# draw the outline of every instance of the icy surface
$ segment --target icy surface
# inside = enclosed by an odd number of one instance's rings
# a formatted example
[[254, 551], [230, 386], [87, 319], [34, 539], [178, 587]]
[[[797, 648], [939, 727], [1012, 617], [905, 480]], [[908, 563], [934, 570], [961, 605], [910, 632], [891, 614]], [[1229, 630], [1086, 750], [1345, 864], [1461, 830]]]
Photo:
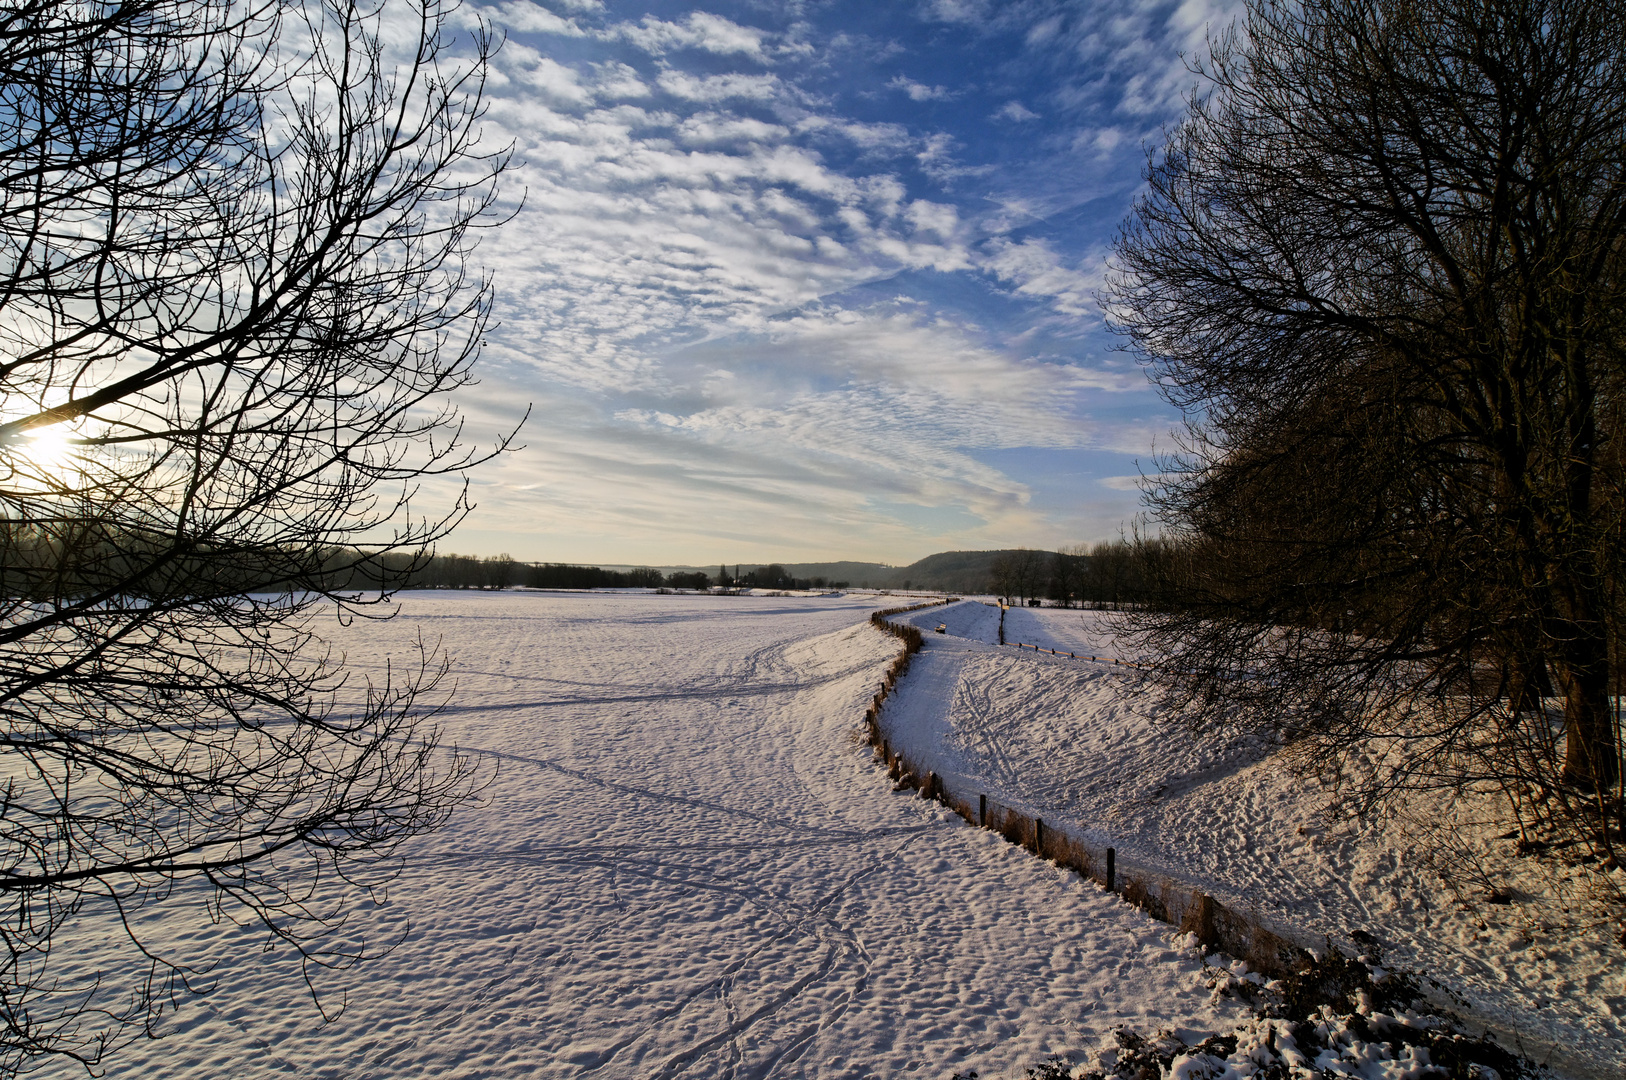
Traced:
[[[450, 738], [498, 768], [484, 803], [412, 847], [408, 873], [363, 925], [379, 938], [406, 933], [395, 952], [346, 976], [316, 973], [329, 1004], [348, 1003], [340, 1020], [323, 1025], [293, 964], [280, 954], [225, 947], [239, 930], [177, 919], [157, 928], [178, 951], [221, 957], [216, 994], [184, 1004], [157, 1042], [140, 1042], [112, 1059], [109, 1077], [221, 1078], [946, 1076], [955, 1069], [1010, 1076], [1049, 1054], [1088, 1046], [1120, 1022], [1200, 1033], [1231, 1027], [1241, 1016], [1233, 1002], [1212, 1003], [1193, 953], [1171, 947], [1171, 929], [923, 801], [894, 793], [851, 734], [897, 643], [864, 624], [869, 610], [893, 598], [407, 593], [399, 619], [330, 633], [359, 671], [408, 658], [417, 630], [455, 652], [459, 692], [443, 720]], [[1062, 738], [1061, 720], [1107, 705], [1106, 683], [1077, 708], [1046, 689], [1081, 686], [1075, 673], [986, 649], [969, 659], [999, 683], [955, 750], [968, 764], [995, 762], [997, 775], [1037, 799], [1063, 798], [1066, 770], [1026, 767]], [[991, 734], [1018, 692], [1035, 695], [1020, 716], [1044, 718], [1024, 741]], [[989, 608], [962, 604], [950, 617], [986, 627]], [[1104, 746], [1143, 739], [1139, 727], [1114, 737], [1103, 727], [1093, 736]], [[1083, 760], [1075, 731], [1066, 733], [1067, 761]], [[83, 1075], [61, 1064], [42, 1075]], [[927, 656], [951, 658], [935, 641]]]
[[[1331, 822], [1322, 812], [1335, 794], [1282, 768], [1266, 747], [1242, 742], [1221, 747], [1185, 736], [1127, 669], [996, 645], [999, 611], [982, 603], [907, 616], [926, 631], [946, 622], [948, 635], [933, 634], [885, 711], [885, 731], [911, 761], [942, 774], [950, 793], [980, 792], [1200, 886], [1239, 911], [1252, 911], [1310, 936], [1365, 931], [1380, 939], [1390, 965], [1426, 972], [1463, 993], [1507, 1043], [1532, 1035], [1603, 1076], [1626, 1065], [1626, 953], [1605, 926], [1590, 925], [1577, 905], [1532, 895], [1551, 886], [1486, 843], [1486, 871], [1513, 885], [1516, 902], [1504, 908], [1475, 903], [1471, 882], [1445, 882], [1428, 864], [1415, 838], [1396, 823]], [[1115, 641], [1099, 612], [1012, 608], [1006, 613], [1006, 640], [1084, 654], [1134, 659], [1133, 650]]]

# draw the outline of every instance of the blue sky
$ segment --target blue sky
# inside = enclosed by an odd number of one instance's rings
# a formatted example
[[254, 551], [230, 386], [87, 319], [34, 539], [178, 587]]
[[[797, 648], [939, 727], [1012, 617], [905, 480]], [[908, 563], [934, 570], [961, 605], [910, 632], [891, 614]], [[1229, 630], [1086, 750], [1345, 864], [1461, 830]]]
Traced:
[[688, 4], [512, 0], [474, 8], [508, 35], [491, 80], [490, 138], [514, 140], [518, 162], [506, 190], [525, 207], [479, 249], [497, 284], [499, 320], [464, 408], [482, 426], [534, 407], [519, 450], [472, 475], [478, 510], [444, 548], [549, 560], [661, 564], [852, 559], [905, 563], [938, 550], [1071, 544], [1113, 537], [1139, 505], [1133, 480], [1177, 421], [1106, 327], [1095, 302], [1113, 237], [1139, 186], [1144, 154], [1180, 116], [1193, 79], [1183, 62], [1231, 19], [1227, 5], [1204, 3], [1097, 4], [963, 0]]

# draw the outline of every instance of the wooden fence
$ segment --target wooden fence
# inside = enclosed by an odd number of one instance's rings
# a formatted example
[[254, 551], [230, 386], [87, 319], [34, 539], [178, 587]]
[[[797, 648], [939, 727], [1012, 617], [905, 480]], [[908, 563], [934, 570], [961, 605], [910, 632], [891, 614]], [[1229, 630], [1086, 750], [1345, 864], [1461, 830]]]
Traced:
[[1147, 670], [1151, 669], [1150, 665], [1121, 659], [1081, 654], [1075, 652], [1058, 650], [1053, 648], [1018, 642], [1010, 642], [1019, 649], [1025, 648], [1059, 657], [1065, 657], [1098, 663], [1117, 665]]
[[[1268, 925], [1258, 916], [1235, 910], [1197, 888], [1163, 871], [1118, 858], [1114, 847], [1097, 845], [1052, 824], [999, 803], [984, 792], [948, 789], [940, 775], [906, 760], [890, 744], [882, 729], [882, 706], [925, 641], [917, 627], [892, 625], [889, 617], [936, 604], [923, 604], [874, 613], [872, 623], [906, 643], [864, 715], [867, 737], [898, 789], [911, 789], [954, 810], [970, 823], [1001, 834], [1011, 843], [1069, 869], [1119, 895], [1154, 918], [1196, 935], [1201, 944], [1246, 961], [1252, 969], [1274, 978], [1306, 970], [1313, 957], [1308, 946], [1321, 944], [1325, 939]], [[1519, 1052], [1559, 1068], [1580, 1080], [1614, 1080], [1612, 1072], [1579, 1058], [1571, 1048], [1514, 1027], [1515, 1045]], [[1469, 1032], [1495, 1037], [1495, 1029], [1508, 1027], [1508, 1018], [1488, 1016], [1445, 989], [1423, 987], [1426, 999], [1455, 1016]], [[1361, 951], [1345, 942], [1344, 946], [1352, 955]]]
[[1155, 918], [1194, 934], [1206, 948], [1217, 949], [1248, 962], [1254, 969], [1273, 977], [1300, 970], [1311, 956], [1305, 947], [1252, 916], [1233, 910], [1207, 894], [1160, 871], [1119, 859], [1113, 847], [1097, 845], [1043, 820], [993, 800], [984, 792], [950, 790], [938, 774], [903, 758], [884, 733], [881, 717], [885, 703], [925, 642], [917, 627], [892, 623], [890, 617], [954, 600], [947, 600], [873, 613], [872, 624], [905, 642], [864, 714], [864, 730], [897, 789], [912, 789], [947, 806], [973, 824], [1003, 835], [1008, 841], [1083, 876], [1120, 895]]

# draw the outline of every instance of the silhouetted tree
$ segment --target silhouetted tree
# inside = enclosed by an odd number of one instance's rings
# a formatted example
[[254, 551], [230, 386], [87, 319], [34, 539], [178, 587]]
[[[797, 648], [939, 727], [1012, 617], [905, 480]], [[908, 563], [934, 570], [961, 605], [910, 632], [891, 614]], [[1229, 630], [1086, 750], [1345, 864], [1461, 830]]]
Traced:
[[1064, 607], [1069, 607], [1083, 595], [1088, 556], [1083, 544], [1060, 549], [1053, 554], [1047, 596]]
[[[1120, 269], [1109, 300], [1167, 395], [1191, 417], [1188, 441], [1151, 496], [1179, 556], [1167, 564], [1181, 601], [1141, 620], [1197, 724], [1260, 724], [1324, 752], [1321, 761], [1381, 739], [1391, 767], [1367, 789], [1493, 779], [1503, 784], [1521, 821], [1541, 821], [1616, 858], [1622, 806], [1619, 721], [1609, 697], [1620, 633], [1623, 500], [1622, 403], [1626, 380], [1626, 23], [1617, 7], [1580, 0], [1250, 0], [1245, 24], [1220, 38], [1186, 120], [1148, 171], [1149, 186], [1117, 246]], [[1539, 705], [1550, 671], [1565, 708], [1556, 728]]]
[[[5, 810], [0, 825], [0, 1075], [55, 1053], [94, 1065], [131, 1025], [149, 1024], [200, 981], [176, 942], [147, 938], [148, 908], [191, 903], [199, 919], [235, 919], [315, 967], [351, 964], [375, 948], [345, 920], [397, 872], [397, 845], [440, 824], [472, 791], [469, 759], [439, 750], [430, 716], [442, 667], [432, 656], [358, 687], [313, 637], [315, 613], [364, 613], [381, 598], [342, 593], [332, 583], [411, 566], [468, 511], [460, 495], [432, 517], [406, 511], [424, 477], [457, 472], [474, 461], [446, 395], [468, 383], [490, 303], [486, 282], [468, 263], [475, 227], [487, 221], [505, 155], [479, 144], [482, 84], [493, 42], [478, 26], [455, 46], [447, 7], [366, 8], [338, 0], [28, 0], [0, 11], [0, 700]], [[78, 955], [65, 967], [57, 950], [71, 930]]]
[[487, 557], [481, 561], [480, 587], [491, 589], [504, 589], [516, 583], [519, 568], [510, 555], [504, 553], [497, 556]]
[[765, 566], [756, 568], [745, 575], [744, 581], [753, 587], [764, 588], [782, 588], [794, 585], [794, 582], [783, 566], [779, 564], [770, 564]]

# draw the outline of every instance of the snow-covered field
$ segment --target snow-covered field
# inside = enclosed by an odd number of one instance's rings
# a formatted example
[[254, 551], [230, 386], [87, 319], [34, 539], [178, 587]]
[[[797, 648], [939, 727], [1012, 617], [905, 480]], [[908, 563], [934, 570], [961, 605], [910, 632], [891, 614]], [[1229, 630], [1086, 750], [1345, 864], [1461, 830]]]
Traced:
[[[444, 720], [449, 737], [497, 769], [485, 802], [411, 848], [409, 870], [370, 925], [380, 935], [411, 929], [394, 953], [348, 974], [317, 978], [332, 1002], [347, 994], [344, 1016], [324, 1025], [309, 1001], [298, 969], [279, 954], [217, 948], [238, 931], [175, 921], [161, 929], [178, 949], [222, 956], [214, 995], [184, 1003], [160, 1041], [137, 1043], [112, 1059], [107, 1076], [188, 1078], [615, 1077], [946, 1077], [957, 1069], [1011, 1077], [1049, 1053], [1085, 1048], [1120, 1023], [1199, 1034], [1232, 1026], [1242, 1015], [1232, 1002], [1211, 1003], [1196, 957], [1173, 947], [1171, 929], [928, 803], [892, 791], [851, 735], [896, 642], [864, 624], [869, 611], [894, 599], [443, 593], [405, 595], [395, 622], [334, 628], [329, 638], [363, 671], [406, 656], [418, 630], [455, 653], [459, 692]], [[1053, 689], [1094, 685], [1063, 669], [963, 641], [934, 640], [928, 658], [966, 657], [960, 675], [988, 674], [986, 702], [953, 747], [962, 760], [1037, 800], [1068, 798], [1085, 818], [1096, 794], [1085, 746], [1066, 722], [1099, 707], [1088, 737], [1100, 748], [1140, 745], [1142, 728], [1108, 731], [1117, 709], [1104, 689], [1074, 703]], [[958, 676], [940, 686], [956, 724], [968, 716]], [[932, 700], [920, 666], [896, 701]], [[992, 609], [966, 603], [948, 614], [968, 624]], [[1064, 797], [1071, 767], [1088, 783]], [[63, 1062], [42, 1075], [78, 1075]]]
[[[1136, 676], [1120, 668], [996, 645], [999, 609], [970, 602], [907, 617], [927, 632], [943, 621], [949, 634], [933, 635], [885, 711], [885, 730], [910, 760], [942, 774], [950, 792], [987, 791], [1001, 801], [1200, 887], [1238, 911], [1254, 912], [1305, 937], [1363, 930], [1381, 940], [1391, 965], [1426, 972], [1463, 993], [1507, 1043], [1518, 1037], [1559, 1049], [1555, 1059], [1586, 1075], [1617, 1076], [1626, 1068], [1626, 952], [1607, 926], [1587, 926], [1583, 911], [1564, 900], [1541, 901], [1515, 877], [1530, 871], [1502, 858], [1496, 872], [1512, 875], [1516, 902], [1504, 908], [1473, 903], [1471, 882], [1456, 891], [1426, 864], [1420, 843], [1398, 822], [1331, 825], [1321, 812], [1333, 794], [1282, 769], [1253, 745], [1219, 748], [1195, 742], [1161, 720], [1156, 697], [1130, 694]], [[1096, 612], [1011, 608], [1005, 617], [1006, 640], [1085, 654], [1124, 657]]]

